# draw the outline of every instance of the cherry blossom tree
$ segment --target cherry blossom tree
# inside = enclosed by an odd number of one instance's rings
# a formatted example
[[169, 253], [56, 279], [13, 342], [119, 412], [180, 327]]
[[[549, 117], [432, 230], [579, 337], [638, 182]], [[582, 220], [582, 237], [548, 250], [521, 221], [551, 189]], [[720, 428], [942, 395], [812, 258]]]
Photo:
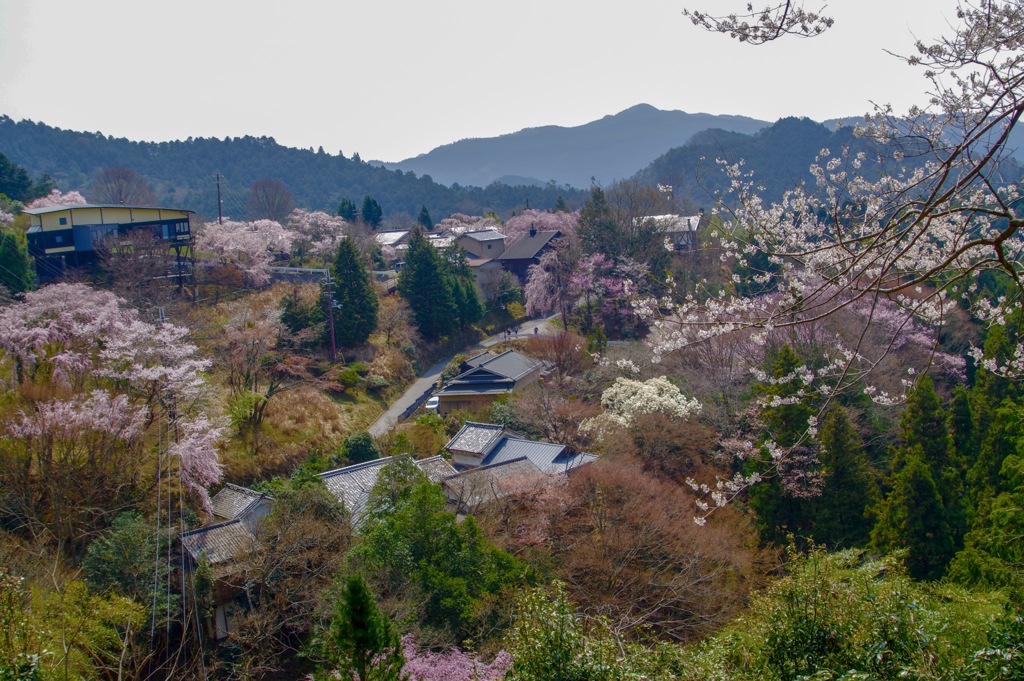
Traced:
[[789, 35], [801, 37], [813, 37], [821, 34], [834, 24], [833, 17], [820, 13], [827, 6], [823, 3], [820, 11], [812, 11], [805, 9], [802, 3], [797, 3], [792, 0], [783, 0], [775, 4], [766, 5], [755, 9], [751, 2], [746, 5], [746, 13], [738, 14], [734, 13], [719, 16], [693, 10], [684, 10], [684, 14], [696, 25], [711, 31], [724, 33], [737, 40], [754, 44], [762, 44]]
[[330, 215], [321, 211], [308, 211], [296, 208], [290, 215], [285, 229], [293, 234], [291, 248], [301, 267], [306, 254], [312, 254], [327, 258], [337, 252], [338, 243], [350, 230], [351, 226], [343, 218]]
[[[825, 397], [821, 409], [840, 391], [865, 390], [878, 402], [900, 401], [903, 391], [888, 394], [873, 387], [873, 372], [898, 344], [927, 329], [933, 338], [959, 308], [966, 308], [982, 327], [1016, 323], [1024, 293], [1024, 242], [1019, 231], [1024, 222], [1017, 167], [1007, 162], [1009, 140], [1024, 110], [1021, 94], [1024, 77], [1024, 2], [1017, 0], [961, 3], [950, 35], [916, 45], [916, 53], [902, 58], [909, 66], [922, 69], [931, 89], [930, 103], [899, 118], [889, 107], [881, 107], [856, 130], [875, 159], [862, 149], [823, 150], [812, 169], [813, 185], [796, 187], [770, 206], [760, 196], [756, 181], [739, 164], [723, 166], [733, 185], [718, 207], [724, 225], [717, 233], [724, 263], [743, 267], [757, 259], [770, 265], [752, 278], [766, 290], [754, 295], [737, 280], [733, 286], [641, 301], [637, 309], [659, 328], [653, 337], [656, 355], [693, 346], [719, 335], [747, 329], [754, 341], [765, 342], [775, 332], [807, 326], [849, 310], [863, 318], [862, 332], [846, 342], [836, 338], [822, 366], [793, 372]], [[830, 21], [784, 1], [768, 13], [718, 22], [693, 14], [697, 23], [760, 43], [788, 33], [814, 35]], [[993, 374], [1024, 376], [1024, 347], [1018, 341], [1007, 358], [987, 357], [979, 347], [969, 350], [973, 358]], [[907, 367], [906, 390], [927, 369], [948, 364], [935, 344], [917, 365]], [[871, 328], [886, 333], [891, 341], [868, 349], [866, 342]], [[813, 433], [819, 410], [791, 447], [800, 447]], [[991, 295], [978, 285], [983, 278], [998, 281], [1003, 292]]]
[[33, 200], [24, 206], [29, 209], [62, 206], [70, 206], [87, 204], [86, 200], [78, 191], [71, 191], [66, 193], [62, 193], [57, 189], [52, 189], [49, 195]]
[[198, 409], [206, 393], [203, 373], [210, 365], [187, 339], [188, 329], [171, 324], [154, 325], [143, 320], [116, 295], [80, 284], [56, 284], [25, 294], [24, 299], [0, 309], [0, 380], [12, 405], [0, 418], [0, 514], [32, 536], [53, 539], [72, 554], [80, 550], [91, 532], [102, 528], [115, 513], [142, 503], [155, 482], [176, 480], [204, 506], [210, 503], [205, 489], [219, 480], [220, 470], [215, 445], [222, 431]]
[[282, 227], [280, 223], [270, 220], [259, 220], [252, 222], [240, 222], [227, 220], [221, 224], [216, 222], [207, 223], [196, 239], [196, 247], [201, 251], [212, 253], [224, 264], [232, 265], [242, 272], [247, 284], [261, 286], [269, 282], [269, 267], [275, 258], [288, 253], [292, 244], [293, 234]]
[[512, 666], [512, 658], [506, 651], [499, 652], [491, 663], [485, 663], [457, 648], [450, 648], [441, 652], [436, 652], [418, 647], [414, 635], [408, 634], [401, 639], [405, 661], [402, 672], [411, 681], [502, 681]]

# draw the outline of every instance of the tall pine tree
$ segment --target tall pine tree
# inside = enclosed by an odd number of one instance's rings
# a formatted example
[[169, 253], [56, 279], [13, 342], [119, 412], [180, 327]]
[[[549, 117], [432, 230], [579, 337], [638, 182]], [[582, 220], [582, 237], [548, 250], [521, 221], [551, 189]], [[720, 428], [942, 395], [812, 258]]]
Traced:
[[432, 244], [416, 228], [410, 236], [405, 264], [399, 275], [398, 290], [410, 305], [420, 334], [429, 341], [435, 341], [457, 329], [460, 321], [448, 268]]
[[905, 548], [908, 552], [906, 563], [908, 573], [915, 578], [932, 580], [940, 578], [956, 551], [946, 507], [932, 476], [930, 466], [924, 461], [922, 448], [916, 444], [904, 453], [904, 465], [894, 479], [891, 493], [880, 506], [878, 521], [871, 535], [871, 546], [882, 553]]
[[871, 525], [866, 515], [866, 509], [874, 503], [877, 492], [874, 479], [859, 436], [853, 427], [844, 408], [835, 406], [827, 415], [818, 438], [821, 449], [820, 457], [825, 475], [825, 480], [821, 495], [811, 501], [812, 533], [815, 541], [833, 549], [864, 546], [870, 538]]
[[[785, 344], [776, 352], [772, 365], [773, 382], [756, 386], [757, 392], [773, 406], [765, 407], [761, 413], [767, 436], [784, 449], [794, 447], [808, 427], [810, 418], [814, 413], [808, 397], [801, 394], [802, 385], [795, 377], [797, 369], [802, 363], [795, 351]], [[765, 452], [753, 468], [759, 473], [768, 474], [767, 479], [751, 488], [749, 497], [751, 505], [757, 513], [762, 538], [768, 542], [783, 544], [791, 532], [804, 537], [810, 531], [809, 499], [796, 494], [793, 488], [787, 489], [784, 470]], [[808, 452], [806, 447], [800, 446], [800, 452], [790, 452], [789, 461]]]
[[376, 327], [378, 310], [378, 300], [359, 252], [350, 239], [343, 239], [339, 245], [333, 265], [333, 291], [335, 306], [333, 313], [335, 340], [338, 345], [346, 347], [364, 343]]
[[398, 634], [387, 615], [376, 605], [373, 595], [365, 579], [360, 574], [350, 574], [347, 579], [336, 603], [329, 631], [324, 641], [325, 656], [331, 667], [322, 678], [337, 678], [332, 674], [339, 673], [342, 678], [354, 678], [360, 681], [401, 681], [404, 658]]

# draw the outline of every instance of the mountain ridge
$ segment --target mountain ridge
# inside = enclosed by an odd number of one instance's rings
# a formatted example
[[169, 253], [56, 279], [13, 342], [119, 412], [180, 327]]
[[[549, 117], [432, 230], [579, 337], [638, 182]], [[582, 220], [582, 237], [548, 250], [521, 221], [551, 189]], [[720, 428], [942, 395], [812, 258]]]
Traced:
[[379, 162], [383, 167], [429, 175], [434, 181], [447, 185], [487, 186], [502, 177], [530, 178], [540, 185], [552, 184], [586, 188], [594, 181], [602, 185], [631, 177], [670, 149], [682, 145], [695, 133], [708, 128], [719, 128], [749, 134], [768, 126], [769, 122], [743, 116], [667, 111], [642, 103], [578, 126], [537, 126], [489, 138], [468, 138], [440, 146], [428, 152], [397, 162]]

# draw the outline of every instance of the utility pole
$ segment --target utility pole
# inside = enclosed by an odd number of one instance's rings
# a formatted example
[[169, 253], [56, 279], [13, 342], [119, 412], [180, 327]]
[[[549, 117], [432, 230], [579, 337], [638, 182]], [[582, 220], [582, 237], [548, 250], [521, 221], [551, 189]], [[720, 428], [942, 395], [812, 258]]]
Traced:
[[325, 280], [327, 284], [328, 297], [328, 314], [329, 334], [331, 350], [331, 360], [336, 362], [336, 351], [335, 330], [333, 316], [334, 301], [333, 300], [333, 287], [329, 267], [325, 275]]
[[217, 179], [218, 208], [218, 224], [222, 225], [223, 223], [222, 207], [221, 186], [220, 177], [219, 172], [216, 177]]

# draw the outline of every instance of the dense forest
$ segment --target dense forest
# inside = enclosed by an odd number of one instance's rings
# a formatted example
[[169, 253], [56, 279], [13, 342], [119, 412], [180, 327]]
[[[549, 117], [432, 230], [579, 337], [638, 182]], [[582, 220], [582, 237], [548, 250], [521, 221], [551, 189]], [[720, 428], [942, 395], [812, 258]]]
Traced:
[[344, 197], [361, 201], [365, 195], [374, 196], [395, 223], [412, 222], [424, 205], [433, 215], [444, 216], [453, 213], [482, 214], [490, 211], [504, 216], [527, 207], [552, 208], [561, 195], [568, 203], [578, 199], [579, 192], [567, 186], [509, 186], [495, 183], [485, 188], [437, 185], [429, 176], [416, 177], [415, 173], [389, 170], [363, 163], [355, 153], [351, 159], [320, 150], [284, 148], [271, 138], [240, 137], [221, 140], [201, 138], [159, 143], [137, 142], [92, 133], [63, 130], [31, 121], [15, 121], [4, 115], [0, 119], [0, 151], [35, 175], [49, 174], [63, 191], [78, 190], [86, 195], [97, 173], [109, 167], [127, 167], [147, 178], [157, 201], [214, 217], [217, 213], [217, 175], [221, 177], [222, 204], [232, 217], [242, 218], [251, 184], [268, 178], [280, 182], [291, 191], [297, 204], [310, 210], [335, 212]]

